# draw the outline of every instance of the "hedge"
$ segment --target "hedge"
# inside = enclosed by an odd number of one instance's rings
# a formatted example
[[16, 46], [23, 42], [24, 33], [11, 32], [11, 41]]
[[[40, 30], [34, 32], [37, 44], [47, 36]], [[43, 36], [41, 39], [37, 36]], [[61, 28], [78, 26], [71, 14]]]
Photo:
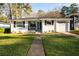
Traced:
[[4, 34], [5, 33], [10, 33], [10, 31], [11, 33], [10, 28], [5, 28]]

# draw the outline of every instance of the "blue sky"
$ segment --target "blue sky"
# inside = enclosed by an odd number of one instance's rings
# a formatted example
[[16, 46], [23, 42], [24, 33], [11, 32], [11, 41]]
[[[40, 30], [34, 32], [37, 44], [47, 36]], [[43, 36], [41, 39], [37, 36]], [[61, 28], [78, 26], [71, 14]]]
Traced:
[[31, 3], [30, 5], [32, 6], [32, 10], [35, 11], [40, 10], [38, 9], [46, 11], [52, 10], [55, 9], [53, 10], [58, 9], [60, 9], [62, 6], [66, 5], [64, 6], [69, 6], [71, 4], [67, 3]]

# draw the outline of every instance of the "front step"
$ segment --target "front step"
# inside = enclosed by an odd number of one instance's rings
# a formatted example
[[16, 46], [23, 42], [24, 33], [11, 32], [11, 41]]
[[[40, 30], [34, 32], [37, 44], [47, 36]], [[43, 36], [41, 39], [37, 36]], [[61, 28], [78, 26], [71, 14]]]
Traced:
[[37, 32], [34, 34], [43, 34], [41, 32]]
[[34, 31], [32, 30], [33, 31], [28, 31], [28, 33], [35, 34], [41, 34], [41, 32]]

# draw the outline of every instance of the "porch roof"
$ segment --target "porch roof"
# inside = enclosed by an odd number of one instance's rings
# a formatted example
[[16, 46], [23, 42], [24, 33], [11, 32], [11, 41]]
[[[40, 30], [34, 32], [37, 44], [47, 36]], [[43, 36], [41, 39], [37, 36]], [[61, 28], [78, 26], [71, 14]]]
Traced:
[[35, 17], [27, 17], [29, 18], [24, 18], [14, 19], [10, 19], [10, 21], [33, 21], [46, 20], [52, 20], [61, 21], [68, 22], [72, 19], [70, 18], [55, 18], [49, 17], [51, 18], [45, 17], [39, 17], [41, 18]]

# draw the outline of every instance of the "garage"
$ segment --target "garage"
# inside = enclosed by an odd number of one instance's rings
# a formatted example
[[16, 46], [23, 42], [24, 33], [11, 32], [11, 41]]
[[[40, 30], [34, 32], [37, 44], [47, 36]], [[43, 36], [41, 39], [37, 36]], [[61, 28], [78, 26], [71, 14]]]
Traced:
[[68, 24], [67, 23], [57, 22], [56, 25], [56, 32], [67, 32], [68, 30]]
[[64, 23], [58, 23], [57, 27], [58, 26], [57, 28], [58, 32], [66, 32], [66, 24]]

